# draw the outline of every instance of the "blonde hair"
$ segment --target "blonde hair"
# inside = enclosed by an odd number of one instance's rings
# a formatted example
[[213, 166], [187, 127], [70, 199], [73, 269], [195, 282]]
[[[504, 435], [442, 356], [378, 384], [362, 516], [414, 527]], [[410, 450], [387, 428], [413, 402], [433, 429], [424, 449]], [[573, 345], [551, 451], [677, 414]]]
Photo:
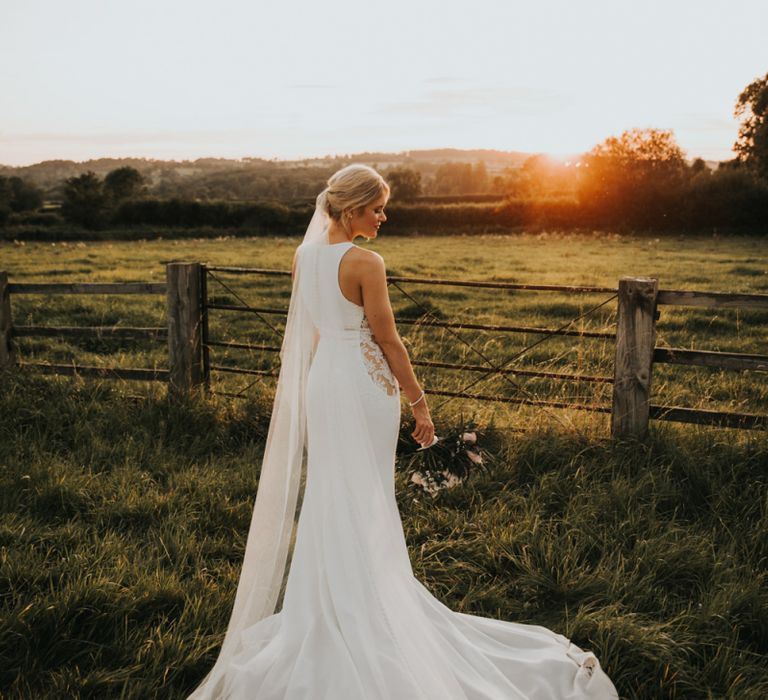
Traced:
[[335, 220], [341, 222], [347, 229], [348, 223], [342, 220], [342, 213], [349, 209], [356, 210], [369, 204], [385, 193], [388, 198], [390, 191], [389, 186], [380, 174], [371, 167], [361, 164], [351, 164], [336, 172], [328, 179], [325, 193], [325, 206], [328, 216]]

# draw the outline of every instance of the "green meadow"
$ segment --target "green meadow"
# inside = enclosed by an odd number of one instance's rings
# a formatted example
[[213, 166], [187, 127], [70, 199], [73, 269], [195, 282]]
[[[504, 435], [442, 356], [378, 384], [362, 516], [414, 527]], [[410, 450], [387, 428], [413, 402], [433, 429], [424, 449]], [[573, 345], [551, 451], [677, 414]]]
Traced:
[[[464, 612], [549, 626], [595, 652], [625, 698], [768, 698], [768, 442], [764, 431], [742, 431], [653, 422], [647, 443], [611, 444], [606, 414], [435, 397], [430, 398], [438, 434], [472, 419], [493, 458], [487, 470], [433, 499], [416, 490], [403, 469], [397, 473], [397, 495], [415, 574], [443, 603]], [[271, 408], [272, 379], [214, 372], [213, 391], [240, 394], [240, 400], [214, 394], [174, 405], [160, 384], [47, 377], [19, 370], [0, 373], [0, 696], [11, 698], [183, 698], [213, 664], [233, 601]], [[412, 358], [475, 365], [506, 362], [516, 369], [575, 375], [568, 380], [517, 375], [480, 381], [480, 372], [416, 367], [426, 387], [609, 407], [611, 385], [582, 378], [613, 376], [612, 340], [531, 334], [431, 328], [417, 322], [425, 317], [487, 324], [614, 331], [616, 306], [612, 294], [505, 290], [399, 283], [389, 290], [400, 327]], [[534, 234], [409, 237], [385, 235], [369, 246], [384, 255], [390, 275], [524, 283], [615, 287], [621, 276], [657, 276], [660, 288], [768, 294], [768, 255], [760, 238]], [[0, 266], [14, 282], [164, 281], [164, 263], [175, 260], [287, 270], [297, 239], [259, 238], [0, 244]], [[653, 403], [768, 414], [768, 375], [657, 364], [652, 383]], [[12, 296], [14, 323], [21, 325], [163, 326], [164, 296]], [[768, 312], [660, 307], [659, 346], [766, 354]], [[167, 366], [163, 342], [102, 339], [18, 338], [19, 361], [131, 367]], [[208, 282], [214, 302], [285, 310], [291, 279], [216, 273]], [[211, 339], [279, 345], [281, 315], [210, 312]], [[276, 352], [212, 348], [212, 362], [223, 367], [276, 368]], [[404, 407], [402, 435], [410, 429]]]
[[[400, 237], [384, 235], [371, 246], [385, 257], [390, 275], [530, 283], [615, 287], [621, 275], [658, 277], [660, 288], [756, 293], [768, 293], [768, 257], [759, 238], [641, 238], [613, 235], [557, 235]], [[156, 241], [4, 244], [1, 261], [13, 281], [163, 281], [165, 262], [177, 260], [288, 270], [297, 239], [289, 238]], [[425, 318], [486, 324], [614, 331], [616, 304], [609, 293], [587, 294], [468, 288], [405, 283], [390, 288], [395, 314], [404, 319]], [[613, 345], [611, 340], [529, 334], [438, 329], [416, 324], [400, 327], [414, 359], [448, 361], [477, 366], [503, 362], [519, 354], [511, 366], [519, 369], [605, 377], [613, 376]], [[663, 307], [657, 327], [658, 346], [754, 353], [764, 352], [768, 314], [763, 311]], [[14, 323], [28, 325], [164, 325], [165, 303], [162, 296], [15, 296]], [[656, 364], [653, 382], [654, 403], [759, 413], [766, 404], [766, 383], [754, 374]], [[165, 343], [90, 340], [73, 343], [68, 339], [19, 338], [20, 359], [109, 366], [162, 367], [167, 365]], [[603, 405], [610, 404], [610, 383], [512, 376], [481, 381], [473, 389], [475, 393]], [[208, 282], [212, 302], [285, 310], [290, 294], [290, 278], [215, 274]], [[279, 345], [282, 316], [210, 311], [211, 340]], [[267, 369], [275, 366], [276, 352], [216, 348], [211, 351], [212, 363], [221, 366]], [[514, 424], [550, 422], [591, 424], [604, 433], [605, 416], [519, 409], [513, 408]], [[433, 368], [420, 370], [427, 386], [452, 390], [466, 387], [482, 375]], [[222, 390], [247, 393], [270, 389], [270, 383], [238, 376], [217, 372], [213, 383]], [[446, 403], [446, 410], [473, 413], [483, 420], [499, 415], [498, 404], [458, 404], [456, 400]], [[605, 301], [605, 305], [581, 318], [577, 318]]]

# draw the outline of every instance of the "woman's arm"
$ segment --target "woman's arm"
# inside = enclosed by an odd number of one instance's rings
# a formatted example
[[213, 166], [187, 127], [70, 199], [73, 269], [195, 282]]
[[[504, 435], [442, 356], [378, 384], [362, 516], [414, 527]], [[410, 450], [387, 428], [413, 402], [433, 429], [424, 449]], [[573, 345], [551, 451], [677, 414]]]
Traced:
[[[410, 403], [418, 400], [422, 393], [422, 389], [416, 377], [406, 349], [397, 330], [388, 292], [385, 266], [382, 257], [372, 252], [361, 261], [360, 270], [360, 281], [364, 311], [375, 340], [381, 348], [393, 372]], [[412, 434], [420, 444], [431, 444], [434, 434], [434, 429], [427, 404], [426, 398], [422, 398], [412, 409], [416, 423], [416, 428]]]

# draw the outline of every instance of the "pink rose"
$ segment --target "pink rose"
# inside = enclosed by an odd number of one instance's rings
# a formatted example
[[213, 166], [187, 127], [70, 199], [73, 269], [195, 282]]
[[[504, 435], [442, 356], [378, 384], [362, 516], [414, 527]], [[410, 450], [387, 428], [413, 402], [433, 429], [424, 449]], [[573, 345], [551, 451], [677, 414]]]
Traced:
[[451, 488], [461, 483], [461, 479], [456, 475], [451, 473], [446, 470], [442, 472], [446, 479], [444, 486], [446, 488]]
[[482, 456], [477, 453], [473, 451], [469, 450], [465, 450], [465, 453], [470, 460], [472, 462], [477, 465], [482, 465], [483, 461]]
[[411, 478], [411, 480], [413, 483], [423, 487], [425, 486], [425, 482], [423, 477], [420, 472], [414, 472]]

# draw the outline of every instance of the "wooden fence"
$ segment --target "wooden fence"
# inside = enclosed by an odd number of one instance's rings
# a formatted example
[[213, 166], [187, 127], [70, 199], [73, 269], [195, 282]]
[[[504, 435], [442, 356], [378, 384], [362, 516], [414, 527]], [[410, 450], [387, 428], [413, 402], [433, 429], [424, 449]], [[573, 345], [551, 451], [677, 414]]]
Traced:
[[[208, 338], [208, 315], [211, 310], [285, 315], [286, 310], [254, 308], [244, 303], [237, 305], [208, 303], [208, 276], [215, 272], [288, 276], [288, 271], [206, 266], [200, 263], [171, 262], [166, 266], [166, 283], [64, 284], [10, 283], [7, 273], [0, 272], [0, 367], [13, 366], [50, 373], [168, 382], [170, 391], [181, 397], [209, 387], [211, 371], [220, 371], [274, 376], [276, 372], [214, 365], [210, 362], [209, 349], [219, 346], [280, 351], [278, 346], [258, 346], [245, 343], [213, 341]], [[425, 324], [455, 328], [552, 335], [576, 335], [616, 340], [613, 378], [524, 370], [454, 365], [442, 362], [413, 360], [414, 365], [548, 377], [613, 383], [612, 406], [581, 405], [513, 397], [458, 394], [433, 388], [426, 390], [431, 394], [603, 412], [611, 414], [611, 431], [613, 438], [645, 438], [650, 419], [749, 429], [767, 429], [768, 415], [727, 412], [651, 404], [653, 364], [665, 363], [735, 370], [751, 370], [768, 373], [768, 355], [688, 350], [655, 346], [659, 305], [768, 310], [768, 295], [734, 294], [658, 289], [657, 279], [623, 277], [616, 288], [474, 282], [428, 278], [388, 277], [390, 284], [404, 283], [589, 293], [611, 293], [617, 297], [617, 321], [615, 334], [605, 332], [437, 321]], [[114, 327], [50, 327], [13, 325], [11, 297], [17, 294], [166, 294], [167, 326], [147, 328]], [[23, 362], [15, 357], [13, 338], [27, 336], [103, 337], [168, 340], [168, 368], [162, 369], [94, 367]], [[398, 319], [398, 323], [426, 323], [409, 319]]]
[[[201, 292], [202, 266], [198, 263], [174, 263], [166, 264], [166, 283], [11, 283], [6, 272], [0, 272], [0, 368], [15, 365], [25, 369], [55, 374], [90, 376], [128, 380], [159, 381], [169, 382], [169, 390], [178, 396], [188, 395], [200, 385], [202, 376], [201, 327], [202, 299]], [[52, 295], [72, 294], [83, 295], [166, 295], [167, 323], [165, 327], [121, 327], [95, 326], [89, 327], [13, 325], [11, 296], [29, 294]], [[41, 337], [108, 338], [168, 340], [168, 367], [163, 369], [151, 368], [98, 367], [58, 364], [22, 362], [17, 360], [13, 342], [14, 337]]]

